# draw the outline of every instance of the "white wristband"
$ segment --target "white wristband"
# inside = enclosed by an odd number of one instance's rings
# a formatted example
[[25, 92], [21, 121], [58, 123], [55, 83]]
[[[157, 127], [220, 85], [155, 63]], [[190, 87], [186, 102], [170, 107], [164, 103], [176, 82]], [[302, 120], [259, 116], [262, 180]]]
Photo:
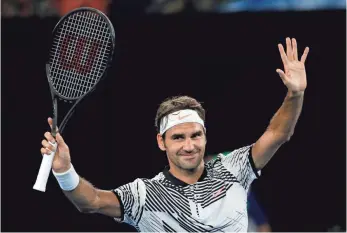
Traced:
[[62, 190], [66, 191], [70, 191], [74, 189], [78, 186], [79, 182], [80, 179], [78, 174], [76, 172], [72, 164], [69, 170], [65, 172], [61, 173], [57, 173], [52, 170], [52, 171], [58, 182]]

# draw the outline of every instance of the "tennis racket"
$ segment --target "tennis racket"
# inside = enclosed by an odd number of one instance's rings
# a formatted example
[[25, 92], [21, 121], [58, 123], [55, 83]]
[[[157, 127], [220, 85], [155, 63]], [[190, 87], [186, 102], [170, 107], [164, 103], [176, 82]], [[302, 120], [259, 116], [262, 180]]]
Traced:
[[[64, 116], [59, 116], [63, 119], [58, 127], [61, 134], [66, 124], [72, 115], [78, 103], [95, 89], [100, 80], [105, 76], [106, 72], [109, 67], [112, 60], [115, 43], [115, 34], [113, 26], [111, 22], [106, 15], [97, 9], [87, 7], [83, 7], [73, 10], [62, 17], [53, 29], [52, 38], [52, 45], [49, 54], [48, 62], [46, 64], [46, 74], [51, 92], [53, 107], [53, 115], [52, 134], [54, 138], [57, 132], [58, 118], [58, 103], [67, 104], [70, 108]], [[53, 152], [49, 155], [44, 155], [41, 164], [33, 189], [44, 192], [46, 191], [46, 186], [52, 166], [52, 164], [55, 153]]]

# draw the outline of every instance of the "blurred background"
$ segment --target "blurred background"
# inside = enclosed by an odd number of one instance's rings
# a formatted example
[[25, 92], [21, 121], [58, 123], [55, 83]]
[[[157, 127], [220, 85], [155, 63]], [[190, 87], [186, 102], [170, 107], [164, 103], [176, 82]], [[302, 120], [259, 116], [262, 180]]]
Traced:
[[115, 5], [118, 10], [123, 12], [127, 10], [131, 12], [136, 12], [151, 13], [172, 14], [186, 11], [224, 13], [239, 12], [251, 11], [249, 12], [274, 11], [306, 11], [329, 10], [345, 10], [346, 6], [346, 1], [340, 0], [257, 0], [142, 0], [140, 1], [132, 0], [47, 0], [1, 0], [2, 8], [2, 17], [12, 17], [17, 16], [24, 17], [37, 16], [41, 17], [54, 16], [62, 16], [71, 10], [81, 6], [87, 6], [96, 8], [112, 15], [113, 9], [110, 8]]
[[262, 172], [261, 178], [253, 183], [249, 203], [252, 231], [280, 231], [309, 232], [346, 231], [346, 4], [344, 0], [127, 0], [1, 0], [2, 29], [1, 34], [2, 117], [1, 196], [1, 231], [134, 231], [131, 227], [117, 223], [105, 216], [81, 214], [63, 195], [56, 181], [51, 175], [45, 194], [32, 189], [41, 161], [40, 150], [44, 132], [48, 130], [47, 117], [51, 115], [51, 100], [44, 67], [50, 46], [50, 36], [54, 26], [62, 15], [80, 6], [94, 7], [106, 13], [112, 21], [116, 32], [115, 56], [110, 72], [94, 93], [79, 106], [66, 128], [63, 135], [71, 150], [72, 161], [78, 173], [99, 188], [112, 189], [139, 177], [150, 178], [162, 170], [167, 163], [166, 156], [156, 146], [154, 120], [157, 108], [162, 100], [175, 95], [190, 95], [202, 102], [207, 111], [207, 160], [214, 154], [232, 150], [254, 142], [265, 130], [271, 118], [280, 106], [286, 94], [286, 89], [275, 70], [283, 67], [276, 44], [285, 42], [285, 37], [296, 37], [300, 56], [306, 45], [311, 48], [306, 64], [308, 82], [302, 114], [291, 141], [283, 146]]

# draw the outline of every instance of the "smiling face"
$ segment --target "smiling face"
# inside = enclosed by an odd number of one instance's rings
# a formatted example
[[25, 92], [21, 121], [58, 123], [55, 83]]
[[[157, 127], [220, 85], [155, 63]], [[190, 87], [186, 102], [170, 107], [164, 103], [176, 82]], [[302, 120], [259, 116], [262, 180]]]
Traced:
[[203, 158], [204, 156], [206, 144], [206, 138], [203, 126], [197, 123], [183, 123], [175, 126], [166, 131], [165, 136], [165, 140], [159, 133], [157, 136], [158, 145], [162, 151], [166, 151], [170, 167], [170, 169], [177, 170], [182, 170], [188, 172], [192, 172], [196, 171], [199, 166], [203, 166], [204, 164]]

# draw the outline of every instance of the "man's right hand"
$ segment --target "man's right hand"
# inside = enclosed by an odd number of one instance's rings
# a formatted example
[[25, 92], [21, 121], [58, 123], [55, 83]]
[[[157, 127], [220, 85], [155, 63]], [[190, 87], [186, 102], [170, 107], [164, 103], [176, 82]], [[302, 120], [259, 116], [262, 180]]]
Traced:
[[[70, 169], [71, 165], [71, 159], [69, 150], [68, 146], [64, 141], [62, 136], [58, 133], [56, 134], [56, 138], [54, 138], [50, 132], [46, 132], [43, 136], [47, 139], [42, 141], [41, 155], [47, 154], [51, 154], [50, 153], [55, 150], [56, 151], [53, 161], [52, 168], [55, 171], [53, 172], [62, 173]], [[52, 118], [48, 118], [48, 123], [52, 129], [52, 125], [53, 121]], [[48, 142], [52, 143], [57, 142], [57, 146], [56, 149]]]
[[[97, 213], [116, 218], [122, 217], [122, 210], [120, 202], [115, 194], [111, 191], [98, 189], [96, 188], [86, 180], [83, 178], [79, 177], [79, 183], [77, 187], [72, 191], [64, 191], [64, 193], [67, 197], [78, 209], [80, 211], [84, 213]], [[56, 152], [53, 161], [52, 168], [54, 172], [58, 173], [62, 173], [68, 171], [71, 167], [71, 161], [70, 154], [68, 146], [64, 141], [62, 137], [58, 132], [55, 139], [49, 131], [44, 134], [45, 139], [42, 143], [41, 153], [45, 156], [44, 154], [48, 154], [54, 151], [54, 147], [48, 142], [54, 143], [55, 142], [57, 143]], [[48, 122], [51, 128], [53, 122], [52, 118], [48, 118]]]

